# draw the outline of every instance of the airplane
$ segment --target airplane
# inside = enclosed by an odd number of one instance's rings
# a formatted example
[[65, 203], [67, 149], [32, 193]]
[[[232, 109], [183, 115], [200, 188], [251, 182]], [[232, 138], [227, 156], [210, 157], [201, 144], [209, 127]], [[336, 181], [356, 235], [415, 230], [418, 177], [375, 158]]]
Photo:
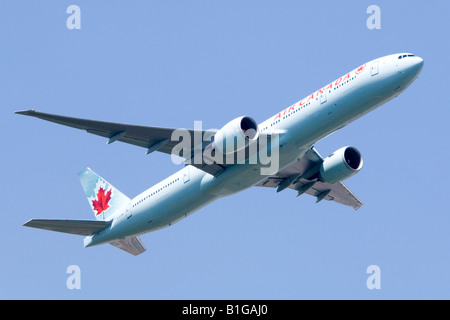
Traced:
[[[132, 125], [75, 118], [39, 112], [34, 110], [20, 111], [16, 113], [83, 130], [108, 139], [107, 144], [119, 141], [145, 148], [148, 154], [156, 151], [181, 157], [186, 163], [182, 169], [131, 199], [89, 168], [82, 170], [78, 176], [96, 220], [75, 220], [31, 219], [24, 226], [85, 236], [83, 246], [88, 247], [108, 243], [135, 256], [147, 250], [138, 236], [170, 226], [217, 199], [242, 191], [253, 186], [276, 188], [277, 193], [289, 188], [297, 191], [297, 195], [308, 194], [316, 197], [316, 201], [329, 200], [357, 209], [364, 204], [341, 182], [360, 171], [363, 164], [361, 153], [353, 146], [345, 146], [324, 159], [314, 147], [315, 143], [396, 97], [412, 84], [423, 68], [423, 59], [410, 53], [399, 53], [378, 58], [363, 64], [274, 115], [260, 124], [248, 116], [241, 116], [229, 122], [219, 130], [184, 130], [187, 147], [180, 152], [180, 139], [174, 138], [175, 129]], [[262, 171], [268, 168], [268, 162], [257, 161], [264, 152], [277, 156], [272, 159], [275, 165], [269, 173]], [[242, 162], [236, 161], [236, 155], [243, 150]], [[211, 138], [199, 140], [196, 136], [209, 134]]]

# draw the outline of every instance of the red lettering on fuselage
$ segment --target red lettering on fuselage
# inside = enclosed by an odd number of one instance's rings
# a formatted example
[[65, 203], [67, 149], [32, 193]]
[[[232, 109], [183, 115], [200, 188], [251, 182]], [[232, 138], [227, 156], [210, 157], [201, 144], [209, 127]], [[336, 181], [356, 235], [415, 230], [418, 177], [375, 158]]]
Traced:
[[274, 121], [275, 121], [279, 118], [281, 118], [281, 113], [279, 113], [275, 116]]
[[[303, 106], [315, 97], [317, 98], [320, 94], [323, 94], [326, 90], [330, 90], [334, 87], [336, 87], [340, 84], [344, 82], [346, 80], [351, 80], [350, 73], [349, 73], [342, 77], [341, 77], [328, 85], [318, 90], [312, 94], [310, 96], [306, 97], [298, 102], [298, 106]], [[282, 112], [284, 117], [287, 113], [288, 113], [295, 110], [295, 106], [296, 104], [293, 105], [287, 108]], [[362, 65], [354, 71], [355, 75], [355, 76], [359, 74], [365, 69], [366, 65]], [[275, 117], [273, 121], [275, 121], [280, 118], [281, 118], [281, 112], [275, 116]]]
[[324, 93], [324, 89], [319, 89], [316, 93], [316, 97], [320, 96], [319, 95], [319, 94], [323, 94]]
[[363, 65], [356, 69], [355, 74], [359, 74], [364, 71], [364, 70], [366, 66], [366, 64]]

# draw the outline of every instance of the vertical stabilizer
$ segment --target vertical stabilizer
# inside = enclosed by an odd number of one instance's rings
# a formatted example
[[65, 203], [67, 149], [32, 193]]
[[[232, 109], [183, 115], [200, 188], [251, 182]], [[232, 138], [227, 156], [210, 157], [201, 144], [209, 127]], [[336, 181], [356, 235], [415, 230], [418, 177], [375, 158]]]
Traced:
[[127, 205], [130, 201], [130, 199], [97, 174], [89, 168], [86, 168], [77, 174], [83, 188], [85, 194], [97, 220], [110, 220], [112, 214]]

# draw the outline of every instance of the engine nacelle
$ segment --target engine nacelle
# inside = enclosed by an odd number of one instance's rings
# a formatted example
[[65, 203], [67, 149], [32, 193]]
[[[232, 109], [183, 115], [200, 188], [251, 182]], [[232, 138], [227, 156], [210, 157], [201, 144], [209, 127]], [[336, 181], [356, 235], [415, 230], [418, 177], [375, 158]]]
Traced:
[[233, 120], [228, 123], [218, 131], [214, 136], [214, 140], [212, 147], [216, 150], [224, 154], [231, 154], [241, 150], [245, 148], [252, 142], [257, 140], [259, 136], [259, 131], [257, 123], [250, 117], [246, 116], [242, 116]]
[[350, 177], [359, 172], [362, 167], [363, 163], [362, 157], [360, 153], [356, 148], [352, 147], [343, 147], [332, 154], [326, 158], [324, 160], [320, 167], [320, 179], [325, 182], [332, 184], [342, 181]]

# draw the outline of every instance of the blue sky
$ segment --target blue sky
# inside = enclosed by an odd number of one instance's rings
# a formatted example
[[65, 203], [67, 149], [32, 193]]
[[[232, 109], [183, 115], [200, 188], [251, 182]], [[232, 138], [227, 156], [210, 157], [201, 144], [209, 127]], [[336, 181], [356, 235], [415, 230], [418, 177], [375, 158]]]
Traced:
[[[55, 299], [388, 299], [450, 298], [450, 258], [448, 168], [449, 105], [447, 96], [449, 4], [443, 1], [179, 1], [73, 1], [2, 1], [0, 5], [0, 102], [3, 152], [0, 191], [2, 195], [0, 298]], [[331, 202], [316, 203], [311, 196], [296, 197], [292, 189], [281, 192], [256, 187], [213, 203], [173, 226], [141, 237], [148, 251], [135, 258], [109, 245], [84, 249], [82, 237], [21, 227], [30, 218], [94, 219], [76, 174], [88, 165], [131, 198], [181, 168], [173, 164], [168, 155], [154, 153], [146, 157], [144, 149], [119, 143], [107, 145], [104, 139], [84, 132], [13, 114], [17, 110], [27, 109], [93, 119], [163, 127], [192, 128], [195, 120], [201, 120], [206, 128], [219, 128], [231, 119], [246, 114], [260, 122], [368, 60], [396, 52], [413, 52], [426, 61], [421, 75], [408, 90], [384, 106], [315, 145], [324, 156], [347, 144], [359, 148], [364, 158], [364, 169], [345, 183], [366, 204], [358, 211]], [[81, 30], [69, 30], [66, 26], [67, 6], [74, 4], [81, 8]], [[373, 3], [381, 8], [381, 30], [368, 30], [366, 8]], [[376, 264], [381, 270], [381, 290], [368, 290], [366, 268]], [[81, 290], [69, 290], [66, 285], [69, 265], [79, 265], [81, 272]]]

